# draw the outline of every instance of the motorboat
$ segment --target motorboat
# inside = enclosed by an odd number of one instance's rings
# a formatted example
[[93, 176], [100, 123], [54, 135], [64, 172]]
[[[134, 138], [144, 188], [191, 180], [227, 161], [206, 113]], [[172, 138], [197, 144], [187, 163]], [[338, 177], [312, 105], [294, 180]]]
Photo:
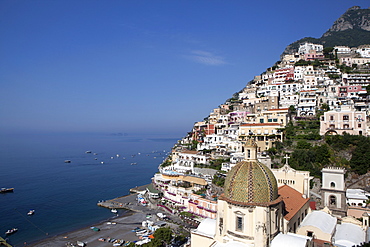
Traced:
[[66, 160], [63, 162], [67, 163], [71, 163], [71, 160]]
[[14, 188], [1, 188], [0, 191], [0, 193], [7, 193], [15, 191], [14, 190]]
[[35, 212], [35, 210], [31, 210], [26, 214], [29, 215], [33, 215]]
[[118, 212], [117, 209], [113, 208], [114, 209], [111, 209], [112, 214], [113, 213], [117, 213]]
[[6, 231], [5, 234], [8, 235], [12, 234], [18, 231], [18, 229], [17, 228], [13, 228], [11, 229]]

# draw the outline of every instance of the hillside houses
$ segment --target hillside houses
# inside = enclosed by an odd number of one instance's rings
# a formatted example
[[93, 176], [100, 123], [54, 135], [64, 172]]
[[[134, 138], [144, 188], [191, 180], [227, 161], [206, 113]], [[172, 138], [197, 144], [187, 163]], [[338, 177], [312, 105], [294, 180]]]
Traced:
[[[259, 214], [256, 205], [247, 210], [242, 207], [233, 208], [236, 201], [231, 199], [229, 206], [225, 206], [221, 181], [237, 186], [241, 186], [248, 182], [245, 174], [252, 174], [251, 170], [242, 174], [240, 183], [229, 179], [230, 174], [236, 174], [240, 167], [253, 167], [251, 161], [261, 164], [265, 175], [270, 171], [275, 177], [279, 196], [284, 203], [284, 213], [280, 217], [277, 209], [272, 225], [283, 230], [279, 233], [289, 237], [322, 244], [336, 243], [341, 244], [349, 238], [343, 234], [347, 229], [352, 228], [359, 234], [350, 242], [357, 244], [365, 241], [364, 233], [368, 226], [368, 220], [362, 226], [351, 219], [342, 218], [342, 224], [337, 224], [337, 218], [347, 215], [367, 218], [370, 213], [363, 214], [362, 206], [366, 205], [369, 194], [348, 190], [344, 185], [344, 171], [336, 168], [326, 168], [322, 170], [323, 184], [318, 195], [310, 186], [313, 178], [308, 171], [302, 171], [291, 168], [288, 163], [289, 155], [280, 158], [285, 159], [285, 165], [280, 166], [269, 154], [278, 148], [276, 144], [285, 140], [290, 122], [305, 125], [302, 120], [313, 120], [310, 128], [318, 132], [317, 136], [346, 134], [369, 136], [369, 100], [367, 87], [370, 83], [370, 70], [366, 69], [368, 58], [368, 47], [361, 48], [335, 47], [331, 56], [325, 57], [323, 46], [308, 43], [303, 45], [293, 54], [287, 54], [278, 62], [260, 75], [255, 76], [244, 88], [211, 112], [203, 121], [194, 123], [192, 130], [173, 148], [172, 153], [153, 180], [157, 189], [163, 192], [162, 205], [173, 212], [184, 212], [193, 216], [200, 224], [197, 230], [192, 233], [192, 241], [201, 243], [202, 236], [211, 239], [205, 232], [209, 230], [214, 235], [215, 226], [219, 226], [218, 235], [223, 235], [223, 227], [230, 229], [235, 228], [235, 222], [242, 223], [241, 218]], [[239, 229], [234, 235], [226, 231], [227, 236], [239, 238], [241, 230], [254, 229], [252, 224], [248, 227]], [[321, 204], [310, 206], [313, 199], [309, 197], [322, 198]], [[321, 225], [330, 223], [327, 229], [321, 230]], [[207, 243], [209, 247], [218, 238]], [[347, 204], [352, 211], [347, 213]], [[235, 195], [229, 192], [230, 197]]]
[[[323, 46], [317, 44], [305, 43], [293, 54], [284, 55], [281, 60], [253, 79], [248, 85], [223, 104], [212, 110], [208, 117], [203, 121], [195, 123], [192, 130], [180, 143], [184, 145], [182, 153], [177, 153], [171, 164], [172, 169], [184, 172], [193, 172], [194, 165], [199, 164], [207, 165], [217, 158], [237, 159], [244, 152], [243, 147], [245, 141], [251, 138], [257, 142], [259, 152], [264, 152], [273, 147], [274, 143], [284, 141], [283, 130], [290, 120], [294, 120], [294, 117], [315, 119], [320, 113], [320, 135], [346, 133], [369, 136], [368, 117], [369, 119], [367, 88], [370, 83], [370, 70], [342, 67], [350, 61], [358, 63], [356, 59], [363, 59], [363, 66], [370, 57], [369, 52], [370, 46], [364, 46], [353, 48], [342, 46], [334, 47], [332, 54], [325, 58]], [[227, 171], [233, 162], [226, 162], [222, 167]], [[204, 155], [206, 150], [208, 157]]]

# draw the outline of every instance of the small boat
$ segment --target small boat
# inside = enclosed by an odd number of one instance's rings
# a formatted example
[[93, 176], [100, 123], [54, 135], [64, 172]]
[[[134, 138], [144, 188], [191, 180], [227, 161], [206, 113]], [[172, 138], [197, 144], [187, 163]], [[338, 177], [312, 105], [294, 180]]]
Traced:
[[8, 235], [12, 234], [18, 231], [18, 229], [17, 228], [13, 228], [11, 229], [6, 231], [5, 234]]
[[87, 151], [84, 153], [88, 154], [92, 152], [91, 151]]
[[99, 163], [104, 164], [104, 162], [101, 162]]
[[117, 213], [118, 212], [117, 209], [113, 208], [114, 209], [111, 209], [112, 214], [113, 213]]
[[0, 191], [0, 193], [7, 193], [15, 191], [14, 190], [14, 188], [1, 188]]
[[131, 165], [137, 165], [137, 163], [131, 163]]
[[33, 215], [35, 212], [35, 210], [31, 210], [26, 214], [29, 215]]
[[63, 162], [67, 163], [71, 163], [71, 160], [66, 160]]
[[96, 227], [90, 227], [90, 229], [97, 232], [98, 231], [100, 231], [100, 229]]

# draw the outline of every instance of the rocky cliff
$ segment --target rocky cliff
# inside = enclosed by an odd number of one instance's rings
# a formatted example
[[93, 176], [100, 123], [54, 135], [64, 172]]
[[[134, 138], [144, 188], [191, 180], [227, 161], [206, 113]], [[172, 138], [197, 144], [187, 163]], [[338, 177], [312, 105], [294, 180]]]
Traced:
[[306, 42], [310, 42], [324, 45], [324, 47], [332, 47], [338, 45], [343, 45], [352, 47], [356, 47], [360, 45], [366, 44], [370, 44], [370, 8], [366, 9], [361, 9], [358, 5], [350, 8], [341, 16], [337, 19], [329, 30], [323, 34], [321, 38], [306, 37], [295, 42], [287, 46], [282, 55], [294, 53], [298, 50], [299, 44]]

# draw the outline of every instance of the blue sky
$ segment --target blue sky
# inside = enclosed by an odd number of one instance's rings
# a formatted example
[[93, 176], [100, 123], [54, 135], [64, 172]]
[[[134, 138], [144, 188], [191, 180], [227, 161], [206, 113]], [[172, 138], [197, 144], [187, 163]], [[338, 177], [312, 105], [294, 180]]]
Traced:
[[369, 7], [368, 1], [339, 1], [335, 0], [316, 1], [251, 1], [153, 0], [132, 1], [118, 0], [47, 0], [1, 0], [0, 5], [0, 105], [0, 130], [7, 132], [41, 131], [62, 132], [108, 132], [175, 133], [184, 134], [191, 129], [194, 122], [200, 121], [234, 93], [240, 90], [254, 77], [276, 62], [287, 45], [303, 37], [319, 37], [349, 8], [355, 5], [365, 8]]

